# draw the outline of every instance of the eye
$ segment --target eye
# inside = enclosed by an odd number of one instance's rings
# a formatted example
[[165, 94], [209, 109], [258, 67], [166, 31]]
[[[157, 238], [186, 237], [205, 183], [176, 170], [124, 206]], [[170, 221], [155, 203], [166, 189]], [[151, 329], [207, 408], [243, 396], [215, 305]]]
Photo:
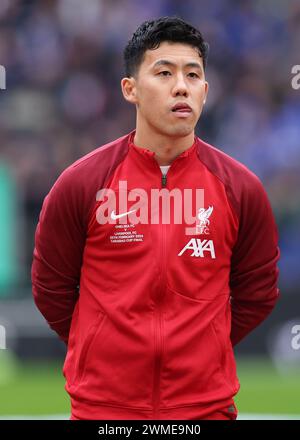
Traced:
[[162, 71], [157, 74], [163, 76], [168, 76], [169, 73], [171, 76], [171, 72], [167, 71]]
[[192, 75], [193, 78], [199, 78], [199, 77], [196, 73], [192, 72], [188, 74], [191, 75]]

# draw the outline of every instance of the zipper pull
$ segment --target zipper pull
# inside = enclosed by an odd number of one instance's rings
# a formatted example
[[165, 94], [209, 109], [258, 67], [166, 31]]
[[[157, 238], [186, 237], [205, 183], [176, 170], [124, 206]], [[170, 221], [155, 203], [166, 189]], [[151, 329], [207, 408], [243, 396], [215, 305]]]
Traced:
[[162, 186], [165, 187], [167, 183], [167, 175], [166, 174], [162, 174]]

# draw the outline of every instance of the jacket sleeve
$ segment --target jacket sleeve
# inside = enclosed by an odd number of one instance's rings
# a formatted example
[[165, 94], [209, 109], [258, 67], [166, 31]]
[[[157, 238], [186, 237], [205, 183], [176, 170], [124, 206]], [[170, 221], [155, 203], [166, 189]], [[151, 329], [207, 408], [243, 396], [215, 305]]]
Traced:
[[82, 256], [85, 243], [85, 227], [82, 209], [83, 203], [78, 182], [79, 178], [75, 179], [72, 173], [72, 169], [67, 169], [60, 176], [44, 200], [35, 234], [35, 245], [31, 270], [32, 288], [33, 297], [36, 305], [51, 327], [66, 344], [67, 342], [73, 312], [79, 293], [79, 286]]
[[234, 247], [232, 255], [230, 280], [232, 321], [231, 322], [231, 341], [234, 346], [265, 319], [273, 309], [280, 293], [277, 284], [279, 271], [277, 265], [280, 254], [278, 243], [278, 232], [273, 215], [272, 209], [266, 193], [259, 179], [255, 175], [244, 190], [241, 199], [239, 231], [237, 241]]

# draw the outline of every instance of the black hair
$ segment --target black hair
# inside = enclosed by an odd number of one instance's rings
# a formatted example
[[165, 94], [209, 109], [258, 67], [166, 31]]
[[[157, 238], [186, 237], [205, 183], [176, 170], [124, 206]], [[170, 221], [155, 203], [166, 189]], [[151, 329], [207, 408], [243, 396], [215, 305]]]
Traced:
[[142, 23], [133, 34], [132, 37], [128, 42], [123, 52], [125, 72], [126, 76], [129, 77], [136, 75], [143, 60], [146, 50], [159, 48], [160, 43], [165, 41], [174, 42], [181, 42], [195, 47], [198, 51], [200, 56], [203, 60], [204, 69], [206, 68], [209, 47], [208, 43], [204, 40], [200, 31], [182, 19], [176, 16], [166, 16], [153, 20], [149, 20]]

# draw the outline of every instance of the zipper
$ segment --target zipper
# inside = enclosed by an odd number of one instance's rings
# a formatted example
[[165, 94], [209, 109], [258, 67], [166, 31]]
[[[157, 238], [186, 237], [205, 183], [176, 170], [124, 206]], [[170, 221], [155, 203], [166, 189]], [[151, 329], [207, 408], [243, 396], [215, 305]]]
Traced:
[[[160, 287], [159, 292], [157, 298], [157, 306], [155, 310], [155, 318], [154, 322], [155, 336], [155, 358], [154, 377], [153, 400], [153, 413], [154, 419], [159, 419], [160, 388], [160, 380], [162, 359], [163, 349], [163, 332], [162, 313], [161, 308], [163, 303], [166, 281], [166, 232], [167, 224], [163, 224], [161, 220], [160, 225], [161, 247], [161, 270]], [[162, 188], [167, 187], [167, 176], [162, 174], [161, 183]], [[160, 173], [161, 171], [159, 167]]]
[[[160, 287], [157, 299], [157, 307], [155, 310], [154, 328], [155, 340], [155, 358], [154, 377], [153, 400], [153, 411], [154, 419], [159, 419], [160, 389], [160, 380], [163, 351], [163, 315], [161, 308], [163, 303], [166, 284], [166, 271], [167, 263], [166, 246], [167, 224], [163, 224], [161, 220], [160, 224], [161, 248], [161, 262], [160, 266], [161, 268]], [[167, 183], [167, 174], [163, 175], [157, 161], [153, 158], [161, 175], [161, 188], [168, 188]], [[169, 174], [174, 165], [180, 158], [176, 158], [171, 164], [168, 172]]]
[[161, 224], [162, 240], [162, 259], [161, 286], [157, 300], [157, 307], [155, 311], [155, 322], [156, 350], [155, 359], [154, 380], [153, 401], [154, 419], [159, 419], [159, 413], [160, 391], [160, 379], [162, 359], [163, 347], [162, 311], [161, 310], [165, 288], [166, 280], [166, 260], [165, 256], [166, 240], [165, 241], [166, 233], [166, 225]]

